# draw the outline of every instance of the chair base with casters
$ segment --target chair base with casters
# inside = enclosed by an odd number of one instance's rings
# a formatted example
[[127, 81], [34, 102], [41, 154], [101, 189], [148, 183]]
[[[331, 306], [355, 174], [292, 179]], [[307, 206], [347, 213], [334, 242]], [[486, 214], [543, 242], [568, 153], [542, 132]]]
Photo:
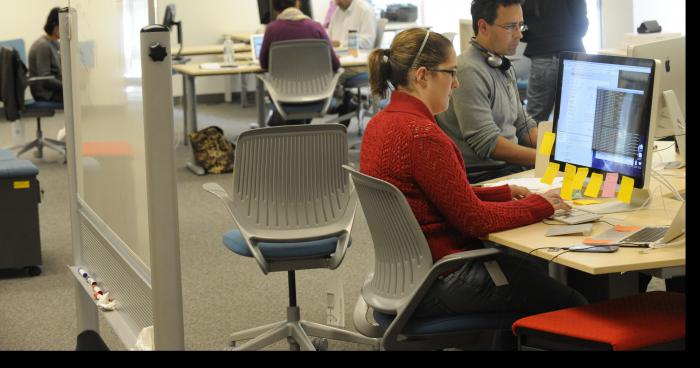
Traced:
[[637, 295], [526, 317], [515, 322], [512, 328], [514, 334], [518, 336], [519, 348], [523, 350], [602, 350], [606, 351], [641, 350], [685, 350], [686, 323], [685, 316], [685, 294], [669, 292], [650, 292]]
[[10, 147], [7, 149], [14, 150], [18, 150], [17, 156], [19, 156], [31, 150], [36, 148], [35, 157], [39, 158], [43, 158], [44, 154], [44, 147], [55, 151], [62, 155], [65, 160], [66, 154], [66, 146], [65, 142], [60, 141], [44, 137], [41, 123], [41, 119], [47, 117], [53, 117], [55, 114], [55, 109], [62, 109], [64, 104], [51, 102], [33, 102], [25, 105], [26, 110], [22, 112], [22, 118], [37, 118], [37, 123], [36, 138], [30, 142]]
[[[296, 296], [296, 282], [295, 271], [288, 271], [289, 297], [289, 303], [286, 320], [234, 333], [230, 335], [231, 345], [236, 350], [257, 350], [285, 339], [289, 342], [291, 350], [316, 350], [320, 348], [314, 344], [312, 337], [350, 342], [372, 346], [378, 349], [380, 340], [367, 337], [358, 333], [316, 323], [300, 320], [300, 309], [297, 305]], [[259, 246], [263, 255], [271, 260], [277, 259], [282, 263], [290, 258], [297, 260], [310, 259], [307, 268], [319, 268], [318, 262], [325, 262], [317, 257], [325, 254], [329, 256], [335, 251], [338, 238], [330, 238], [310, 242], [296, 243], [260, 243]], [[224, 236], [224, 243], [229, 249], [237, 254], [253, 258], [239, 231], [231, 231]], [[251, 340], [242, 345], [238, 345], [241, 340]], [[304, 269], [297, 265], [296, 269]]]

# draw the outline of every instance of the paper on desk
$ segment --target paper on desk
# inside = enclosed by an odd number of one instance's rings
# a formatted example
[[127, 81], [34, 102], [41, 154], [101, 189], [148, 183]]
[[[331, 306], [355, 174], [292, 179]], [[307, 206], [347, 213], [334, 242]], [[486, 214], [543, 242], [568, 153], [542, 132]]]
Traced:
[[204, 64], [200, 64], [200, 69], [205, 70], [217, 70], [221, 69], [221, 65], [218, 63], [202, 63]]
[[518, 178], [506, 180], [495, 183], [483, 184], [487, 187], [492, 187], [504, 185], [515, 185], [524, 187], [528, 189], [534, 193], [543, 193], [549, 190], [554, 189], [561, 188], [563, 178], [559, 177], [554, 179], [552, 184], [550, 185], [542, 183], [539, 178]]

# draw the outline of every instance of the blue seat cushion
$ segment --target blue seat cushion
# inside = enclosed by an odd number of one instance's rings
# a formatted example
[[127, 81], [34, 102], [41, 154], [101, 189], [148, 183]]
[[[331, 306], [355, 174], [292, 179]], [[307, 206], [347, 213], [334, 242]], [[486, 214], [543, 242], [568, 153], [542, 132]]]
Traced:
[[6, 160], [4, 161], [0, 161], [0, 179], [7, 179], [25, 177], [32, 176], [36, 176], [39, 172], [38, 168], [31, 162], [26, 160]]
[[58, 110], [64, 110], [64, 104], [60, 102], [46, 101], [28, 101], [25, 105], [25, 109]]
[[[462, 315], [445, 317], [415, 318], [409, 321], [402, 331], [402, 334], [411, 335], [424, 335], [457, 332], [464, 332], [482, 330], [486, 330], [509, 329], [515, 321], [525, 316], [523, 313], [477, 313], [479, 314]], [[388, 328], [391, 323], [395, 318], [395, 315], [386, 314], [374, 311], [373, 315], [376, 322], [384, 329]]]
[[346, 88], [356, 88], [365, 86], [369, 84], [369, 76], [367, 72], [364, 72], [347, 79], [342, 85]]
[[319, 102], [300, 104], [287, 104], [283, 103], [281, 104], [283, 108], [287, 114], [308, 113], [316, 113], [316, 112], [320, 113], [325, 105], [326, 101], [321, 101], [323, 102]]
[[0, 161], [11, 160], [16, 160], [17, 158], [16, 154], [12, 151], [8, 150], [4, 150], [0, 149]]
[[[278, 259], [322, 258], [329, 257], [335, 252], [338, 240], [337, 236], [330, 238], [308, 242], [290, 243], [257, 243], [264, 258], [273, 260]], [[242, 256], [249, 257], [253, 257], [246, 245], [241, 233], [236, 229], [225, 234], [223, 238], [223, 242], [228, 249]]]

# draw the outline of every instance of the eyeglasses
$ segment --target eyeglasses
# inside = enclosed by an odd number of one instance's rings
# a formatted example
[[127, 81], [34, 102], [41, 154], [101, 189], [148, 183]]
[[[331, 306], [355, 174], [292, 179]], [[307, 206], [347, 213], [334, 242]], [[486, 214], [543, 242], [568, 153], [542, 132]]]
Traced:
[[505, 25], [495, 24], [494, 22], [495, 25], [506, 30], [511, 33], [515, 31], [515, 29], [519, 29], [521, 33], [526, 31], [528, 30], [528, 26], [523, 23], [525, 22], [521, 22], [519, 23], [510, 23]]
[[436, 69], [428, 68], [429, 71], [435, 72], [439, 72], [448, 74], [453, 78], [451, 79], [456, 79], [457, 77], [457, 70], [453, 69]]

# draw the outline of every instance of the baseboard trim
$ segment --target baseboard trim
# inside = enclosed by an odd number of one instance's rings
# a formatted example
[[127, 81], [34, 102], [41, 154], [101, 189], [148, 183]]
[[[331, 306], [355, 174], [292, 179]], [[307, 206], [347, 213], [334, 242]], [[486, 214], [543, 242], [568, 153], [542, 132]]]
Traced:
[[[225, 102], [225, 94], [221, 93], [217, 93], [213, 94], [203, 94], [197, 95], [196, 100], [197, 104], [214, 104], [221, 103]], [[242, 94], [239, 92], [235, 92], [231, 94], [232, 102], [240, 104]], [[248, 92], [247, 95], [248, 105], [255, 105], [255, 92]], [[174, 96], [174, 105], [182, 105], [182, 96]]]

